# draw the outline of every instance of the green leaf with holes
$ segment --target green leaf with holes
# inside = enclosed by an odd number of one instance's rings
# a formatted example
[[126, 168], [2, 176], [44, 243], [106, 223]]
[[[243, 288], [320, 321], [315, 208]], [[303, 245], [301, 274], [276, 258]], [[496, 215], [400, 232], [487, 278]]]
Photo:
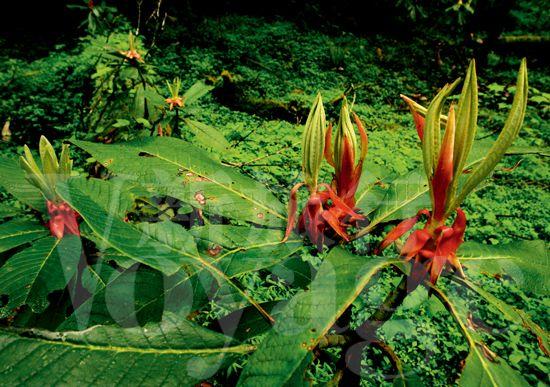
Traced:
[[284, 235], [283, 231], [228, 225], [207, 225], [207, 226], [191, 228], [190, 232], [199, 242], [199, 248], [207, 254], [211, 255], [218, 263], [220, 267], [228, 276], [232, 277], [243, 273], [267, 268], [279, 263], [298, 251], [302, 245], [302, 239], [295, 237], [283, 243], [281, 241]]
[[229, 277], [223, 271], [211, 257], [200, 254], [192, 237], [182, 226], [171, 222], [164, 222], [152, 224], [146, 223], [135, 225], [123, 221], [118, 217], [105, 211], [101, 205], [96, 202], [97, 198], [94, 190], [89, 190], [82, 184], [80, 179], [72, 179], [57, 185], [58, 195], [71, 206], [79, 214], [101, 242], [135, 261], [160, 271], [164, 274], [169, 276], [183, 270], [188, 276], [205, 269], [221, 284], [226, 284], [235, 291], [238, 296], [261, 310], [256, 302]]
[[[181, 245], [181, 250], [177, 250], [159, 240], [155, 239], [143, 232], [137, 227], [124, 221], [115, 213], [111, 213], [107, 211], [96, 200], [105, 196], [96, 194], [95, 187], [89, 187], [79, 179], [72, 179], [56, 186], [60, 197], [76, 210], [101, 242], [136, 261], [156, 269], [168, 275], [176, 272], [185, 265], [191, 265], [198, 260], [198, 253], [194, 244]], [[187, 232], [181, 227], [174, 224], [183, 236]]]
[[90, 153], [102, 164], [120, 177], [135, 180], [147, 187], [153, 187], [156, 193], [174, 197], [201, 209], [206, 213], [220, 215], [228, 218], [265, 225], [283, 227], [286, 220], [286, 209], [269, 190], [261, 184], [214, 160], [205, 151], [179, 139], [164, 137], [157, 137], [127, 143], [120, 145], [106, 145], [74, 140], [73, 143]]
[[204, 123], [190, 119], [184, 119], [185, 126], [195, 135], [195, 140], [207, 149], [211, 149], [221, 154], [228, 152], [228, 148], [230, 147], [230, 144], [220, 131], [213, 127]]

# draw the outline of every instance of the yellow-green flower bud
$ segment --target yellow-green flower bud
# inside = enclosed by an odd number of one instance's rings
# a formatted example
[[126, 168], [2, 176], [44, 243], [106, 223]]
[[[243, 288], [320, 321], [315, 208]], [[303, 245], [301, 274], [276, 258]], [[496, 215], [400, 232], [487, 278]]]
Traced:
[[[357, 147], [357, 140], [355, 130], [351, 120], [347, 101], [344, 97], [342, 104], [339, 120], [335, 135], [334, 144], [334, 155], [333, 157], [336, 174], [338, 175], [342, 169], [343, 163], [348, 162], [352, 167], [355, 162], [355, 154]], [[345, 160], [350, 158], [352, 160]]]
[[41, 160], [42, 168], [38, 166], [30, 149], [25, 144], [24, 149], [25, 155], [20, 158], [20, 164], [26, 173], [27, 180], [38, 188], [49, 201], [56, 201], [55, 187], [58, 181], [63, 181], [70, 177], [73, 162], [70, 158], [69, 149], [69, 145], [63, 144], [61, 155], [59, 161], [52, 146], [46, 138], [42, 136], [39, 143], [39, 152]]
[[321, 95], [319, 92], [310, 111], [305, 125], [302, 143], [302, 168], [306, 183], [312, 192], [316, 190], [319, 172], [324, 155], [326, 123], [326, 118]]

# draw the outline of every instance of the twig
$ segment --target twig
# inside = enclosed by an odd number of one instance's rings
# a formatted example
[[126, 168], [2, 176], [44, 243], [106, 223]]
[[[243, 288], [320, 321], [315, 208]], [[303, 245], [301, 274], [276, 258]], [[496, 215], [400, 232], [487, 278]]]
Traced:
[[[358, 328], [348, 334], [348, 340], [342, 349], [342, 354], [340, 359], [337, 364], [337, 368], [343, 370], [339, 383], [340, 386], [359, 385], [360, 381], [360, 375], [350, 370], [353, 369], [359, 370], [361, 366], [361, 360], [363, 351], [368, 344], [372, 342], [375, 337], [378, 328], [391, 318], [396, 309], [401, 305], [407, 294], [407, 276], [404, 276], [399, 284], [393, 291], [389, 293], [384, 301], [374, 313]], [[353, 345], [353, 351], [349, 351]]]

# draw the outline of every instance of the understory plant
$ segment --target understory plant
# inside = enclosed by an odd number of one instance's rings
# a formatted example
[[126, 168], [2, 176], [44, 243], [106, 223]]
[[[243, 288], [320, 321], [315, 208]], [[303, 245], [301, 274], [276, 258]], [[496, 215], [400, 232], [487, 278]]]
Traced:
[[[94, 40], [94, 49], [98, 55], [96, 70], [92, 77], [94, 81], [94, 89], [85, 120], [86, 126], [98, 140], [106, 143], [153, 135], [182, 137], [186, 131], [194, 135], [198, 143], [208, 148], [212, 147], [219, 151], [229, 146], [224, 137], [214, 128], [192, 119], [184, 107], [188, 107], [207, 94], [216, 86], [216, 80], [206, 82], [201, 79], [180, 95], [181, 81], [178, 77], [171, 82], [166, 82], [168, 93], [167, 97], [161, 87], [163, 80], [158, 76], [153, 65], [149, 61], [149, 53], [144, 47], [139, 37], [129, 33], [126, 40], [121, 39], [121, 34], [114, 34], [108, 38], [112, 41], [106, 44], [99, 39]], [[223, 148], [215, 146], [220, 143]], [[185, 124], [185, 131], [181, 128]]]
[[[321, 96], [318, 94], [305, 125], [302, 143], [303, 154], [302, 159], [302, 166], [305, 182], [296, 184], [291, 190], [289, 202], [289, 217], [284, 240], [287, 240], [295, 225], [297, 208], [297, 190], [305, 184], [310, 192], [310, 196], [299, 218], [298, 225], [299, 232], [306, 232], [309, 238], [317, 247], [319, 251], [323, 251], [323, 245], [338, 237], [345, 241], [349, 241], [348, 229], [364, 218], [357, 213], [355, 207], [355, 195], [362, 169], [363, 161], [367, 152], [367, 135], [358, 117], [354, 115], [361, 137], [361, 144], [360, 153], [356, 162], [357, 143], [355, 131], [351, 122], [346, 100], [344, 99], [336, 132], [334, 150], [331, 142], [332, 134], [332, 124], [326, 128], [326, 119]], [[331, 185], [324, 183], [318, 184], [319, 171], [324, 157], [335, 168], [334, 177]]]
[[73, 162], [70, 158], [69, 144], [63, 144], [61, 153], [58, 159], [52, 146], [48, 140], [42, 135], [39, 142], [39, 150], [40, 160], [42, 168], [37, 164], [31, 151], [28, 146], [24, 145], [24, 150], [25, 156], [20, 158], [20, 164], [26, 175], [27, 180], [40, 191], [44, 197], [49, 218], [47, 225], [52, 235], [59, 239], [68, 234], [80, 235], [76, 212], [56, 194], [56, 185], [70, 178], [72, 169]]
[[[478, 285], [478, 277], [513, 278], [520, 289], [544, 296], [549, 295], [547, 247], [543, 241], [524, 241], [495, 246], [464, 241], [466, 216], [459, 205], [494, 168], [518, 135], [527, 103], [527, 73], [525, 60], [520, 67], [513, 104], [505, 126], [490, 149], [474, 141], [477, 122], [477, 83], [474, 62], [470, 64], [458, 102], [442, 115], [444, 103], [459, 82], [444, 86], [426, 109], [408, 99], [421, 141], [423, 166], [402, 176], [391, 176], [367, 159], [367, 135], [362, 123], [343, 98], [335, 131], [328, 124], [321, 95], [316, 97], [303, 130], [302, 153], [303, 182], [292, 188], [287, 209], [268, 188], [221, 161], [218, 156], [184, 139], [164, 135], [111, 144], [71, 139], [71, 143], [107, 169], [106, 178], [71, 176], [71, 162], [66, 144], [59, 159], [46, 139], [39, 141], [40, 167], [28, 147], [21, 161], [1, 157], [0, 186], [31, 209], [4, 213], [0, 231], [0, 370], [4, 383], [68, 383], [101, 384], [120, 377], [123, 369], [126, 383], [179, 384], [305, 385], [313, 364], [326, 363], [333, 369], [331, 384], [354, 385], [360, 382], [365, 347], [376, 346], [390, 359], [392, 374], [386, 378], [394, 384], [413, 384], [416, 376], [376, 332], [406, 300], [426, 288], [454, 320], [468, 347], [456, 383], [465, 386], [528, 385], [527, 380], [487, 340], [494, 331], [469, 308], [468, 300], [478, 297], [511, 325], [527, 332], [540, 354], [548, 355], [548, 334], [531, 316]], [[394, 286], [384, 292], [379, 303], [367, 306], [371, 314], [358, 313], [358, 298], [384, 272]], [[176, 80], [169, 88], [171, 95], [162, 101], [168, 113], [186, 104]], [[143, 213], [138, 203], [158, 201], [172, 203], [171, 212]], [[36, 219], [47, 213], [46, 200], [56, 206], [49, 224], [53, 238]], [[333, 168], [332, 182], [319, 182], [323, 162]], [[298, 216], [298, 189], [305, 185], [309, 195]], [[259, 291], [250, 288], [251, 277], [270, 284], [269, 290]], [[392, 243], [399, 244], [399, 255], [386, 249]], [[397, 226], [385, 236], [385, 227], [398, 222]], [[412, 229], [423, 218], [425, 223], [422, 228]], [[380, 247], [371, 241], [385, 237]], [[398, 240], [412, 230], [403, 244]]]
[[[430, 198], [432, 206], [431, 211], [421, 210], [417, 215], [402, 222], [386, 236], [379, 249], [383, 249], [402, 236], [414, 226], [421, 216], [427, 216], [427, 221], [423, 228], [415, 231], [409, 236], [400, 253], [406, 260], [413, 263], [408, 289], [414, 288], [424, 280], [429, 272], [429, 280], [434, 286], [443, 269], [447, 266], [464, 276], [460, 263], [456, 257], [456, 253], [463, 241], [466, 228], [466, 215], [459, 207], [468, 194], [488, 176], [517, 136], [524, 118], [527, 101], [528, 88], [526, 62], [522, 61], [516, 85], [516, 93], [509, 116], [503, 129], [495, 143], [489, 150], [485, 158], [469, 172], [467, 177], [461, 182], [469, 154], [474, 142], [477, 127], [478, 105], [478, 91], [475, 64], [472, 59], [467, 73], [457, 107], [451, 104], [446, 120], [446, 125], [442, 140], [440, 127], [442, 107], [446, 99], [457, 85], [458, 81], [450, 85], [445, 85], [426, 110], [420, 108], [405, 97], [405, 101], [409, 104], [422, 145], [424, 168], [429, 186]], [[451, 226], [445, 225], [453, 213], [457, 213]]]

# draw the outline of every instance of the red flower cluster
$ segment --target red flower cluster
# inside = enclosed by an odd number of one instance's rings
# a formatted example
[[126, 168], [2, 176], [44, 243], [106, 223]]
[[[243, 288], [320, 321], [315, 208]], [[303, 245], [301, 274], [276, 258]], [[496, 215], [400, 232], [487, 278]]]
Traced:
[[47, 223], [47, 225], [52, 235], [59, 239], [63, 238], [63, 236], [69, 234], [80, 235], [79, 226], [77, 220], [77, 213], [66, 203], [57, 204], [47, 199], [47, 208], [50, 219]]
[[171, 98], [166, 98], [165, 101], [169, 106], [169, 111], [173, 110], [174, 106], [181, 107], [184, 105], [183, 100], [181, 97], [169, 97]]
[[[335, 153], [332, 148], [332, 124], [327, 127], [324, 150], [324, 157], [335, 170], [332, 185], [320, 184], [321, 190], [316, 187], [310, 187], [310, 196], [299, 217], [298, 224], [298, 232], [301, 234], [305, 233], [312, 243], [316, 245], [318, 250], [322, 251], [323, 245], [339, 238], [346, 241], [350, 240], [348, 228], [356, 225], [357, 221], [365, 219], [362, 215], [358, 213], [355, 207], [355, 196], [362, 170], [363, 162], [367, 152], [368, 139], [362, 123], [357, 116], [353, 114], [355, 122], [359, 130], [361, 141], [361, 151], [357, 164], [354, 138], [349, 135], [342, 135], [339, 142], [336, 146], [341, 146]], [[288, 238], [295, 226], [297, 209], [297, 191], [306, 183], [299, 183], [292, 188], [290, 193], [288, 222], [284, 239]], [[349, 121], [349, 116], [347, 112], [347, 107], [343, 107], [342, 113]], [[334, 159], [337, 153], [338, 158]]]
[[[430, 183], [432, 197], [433, 211], [422, 210], [414, 217], [404, 220], [389, 233], [379, 247], [378, 251], [382, 250], [409, 231], [418, 222], [420, 215], [426, 215], [428, 219], [424, 228], [411, 233], [401, 251], [400, 255], [408, 261], [413, 261], [412, 269], [408, 285], [409, 291], [415, 288], [429, 275], [430, 283], [435, 284], [443, 269], [447, 265], [462, 275], [462, 269], [456, 255], [456, 251], [463, 242], [463, 238], [466, 226], [466, 218], [464, 213], [460, 208], [456, 208], [456, 217], [451, 227], [444, 225], [447, 219], [446, 210], [448, 199], [448, 191], [453, 178], [454, 164], [454, 140], [455, 136], [454, 109], [451, 105], [448, 119], [448, 123], [438, 157], [437, 165]], [[423, 139], [424, 127], [424, 118], [416, 110], [411, 109], [416, 127], [421, 140]]]
[[430, 283], [435, 284], [446, 265], [463, 276], [462, 268], [456, 256], [456, 252], [462, 243], [466, 226], [466, 218], [464, 212], [459, 208], [454, 222], [451, 227], [435, 222], [429, 210], [422, 210], [414, 217], [404, 220], [389, 233], [379, 247], [379, 251], [384, 249], [407, 232], [418, 222], [421, 215], [428, 216], [428, 220], [423, 229], [413, 231], [402, 248], [400, 254], [406, 261], [413, 261], [408, 283], [408, 288], [410, 292], [429, 276]]

